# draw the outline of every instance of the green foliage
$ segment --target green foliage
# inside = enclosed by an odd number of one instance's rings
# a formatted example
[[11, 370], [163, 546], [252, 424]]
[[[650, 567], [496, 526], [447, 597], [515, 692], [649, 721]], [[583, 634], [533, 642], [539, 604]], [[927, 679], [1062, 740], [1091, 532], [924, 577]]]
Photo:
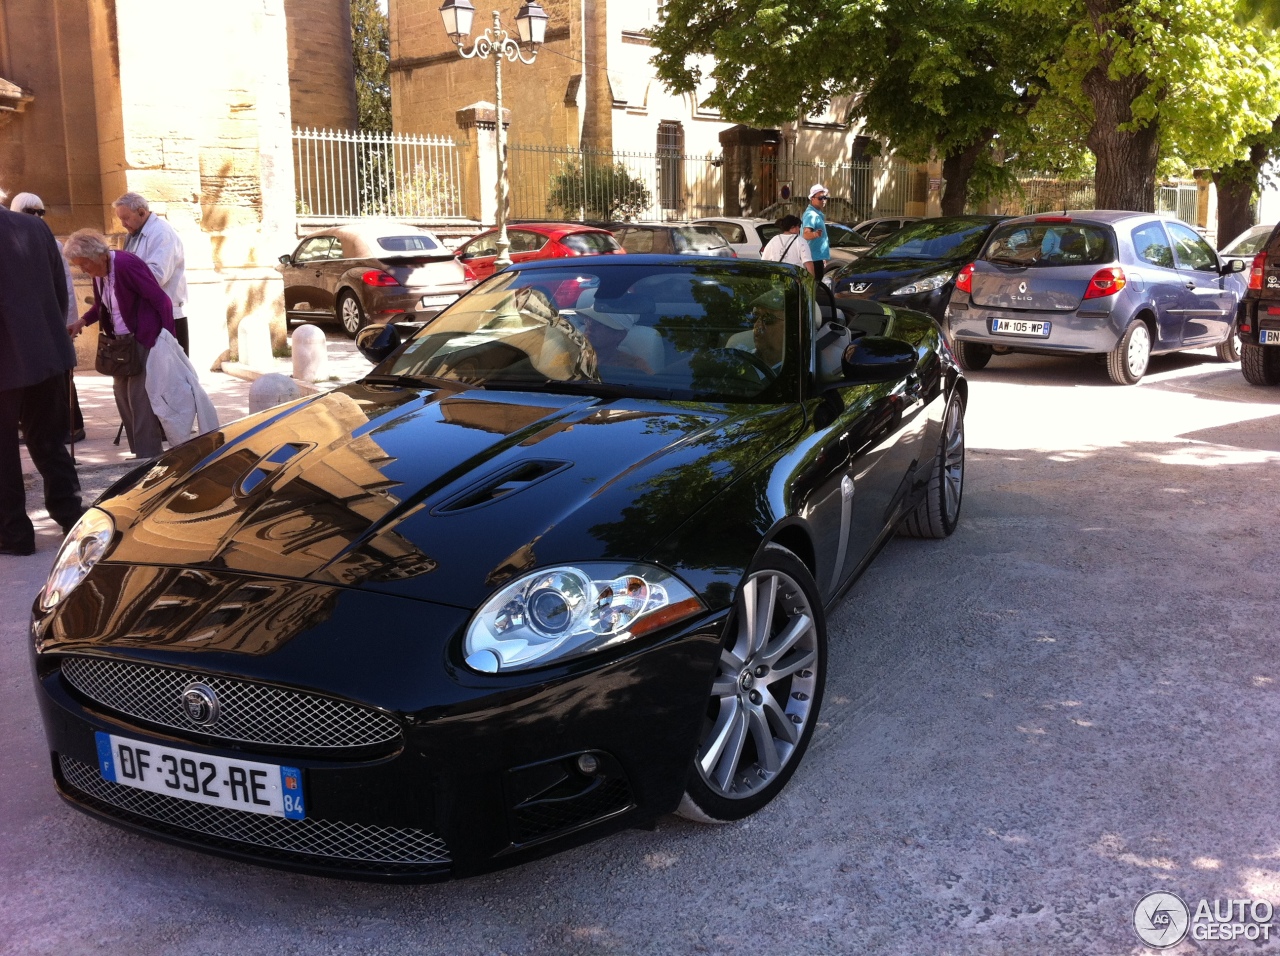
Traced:
[[620, 162], [611, 163], [590, 156], [564, 160], [552, 177], [547, 204], [547, 214], [558, 214], [576, 217], [581, 209], [585, 219], [618, 220], [631, 220], [642, 214], [651, 204], [651, 194], [643, 180], [632, 176], [626, 165]]
[[390, 132], [392, 128], [389, 71], [390, 52], [388, 19], [381, 9], [377, 0], [351, 0], [352, 40], [359, 129], [374, 132]]
[[773, 0], [731, 0], [713, 5], [697, 0], [668, 0], [664, 23], [650, 35], [659, 52], [652, 58], [659, 77], [676, 92], [693, 92], [711, 81], [710, 101], [727, 119], [759, 126], [774, 125], [824, 111], [835, 98], [851, 98], [850, 119], [863, 121], [863, 132], [885, 139], [899, 156], [913, 160], [958, 157], [954, 169], [988, 193], [1008, 183], [1007, 173], [992, 159], [991, 145], [1014, 154], [1029, 140], [1027, 116], [1044, 90], [1039, 68], [1066, 35], [1057, 18], [1006, 10], [998, 0], [935, 0], [923, 5], [910, 0], [810, 0], [802, 3]]

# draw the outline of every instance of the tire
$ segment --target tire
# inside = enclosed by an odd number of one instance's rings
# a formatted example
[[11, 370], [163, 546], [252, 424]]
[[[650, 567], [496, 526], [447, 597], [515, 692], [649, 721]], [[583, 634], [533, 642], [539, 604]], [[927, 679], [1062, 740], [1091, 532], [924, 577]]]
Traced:
[[346, 334], [353, 339], [358, 331], [368, 323], [363, 309], [357, 297], [348, 291], [344, 291], [339, 296], [337, 302], [337, 309], [338, 317]]
[[909, 537], [939, 539], [951, 536], [957, 525], [962, 501], [965, 460], [964, 427], [965, 403], [957, 391], [952, 397], [944, 413], [942, 436], [924, 497], [899, 525], [899, 533]]
[[1241, 361], [1241, 342], [1234, 322], [1231, 331], [1228, 337], [1216, 347], [1216, 356], [1220, 361], [1230, 363]]
[[823, 696], [827, 656], [825, 616], [810, 572], [792, 552], [777, 545], [766, 546], [744, 578], [728, 620], [720, 659], [687, 788], [677, 814], [702, 823], [722, 823], [743, 819], [769, 803], [783, 789], [800, 762], [812, 736]]
[[986, 367], [992, 356], [993, 352], [990, 346], [958, 340], [954, 343], [953, 352], [958, 363], [962, 369], [969, 371], [977, 371]]
[[1271, 386], [1280, 385], [1280, 348], [1245, 342], [1241, 344], [1241, 369], [1246, 380], [1249, 384], [1257, 386]]
[[1146, 373], [1150, 361], [1151, 341], [1150, 332], [1146, 324], [1139, 319], [1134, 319], [1129, 325], [1116, 347], [1107, 355], [1107, 366], [1110, 377], [1114, 383], [1121, 385], [1133, 385], [1138, 383]]

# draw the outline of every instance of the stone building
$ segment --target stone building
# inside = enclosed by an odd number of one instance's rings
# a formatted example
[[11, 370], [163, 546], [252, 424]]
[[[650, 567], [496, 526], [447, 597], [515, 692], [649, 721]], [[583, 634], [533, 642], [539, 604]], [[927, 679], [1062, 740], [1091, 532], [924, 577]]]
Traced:
[[[294, 111], [311, 122], [354, 125], [355, 97], [351, 74], [348, 0], [13, 0], [0, 0], [0, 189], [39, 193], [49, 211], [48, 224], [60, 236], [87, 225], [123, 237], [109, 204], [124, 191], [140, 191], [181, 234], [186, 252], [192, 353], [198, 367], [211, 367], [234, 343], [242, 320], [270, 325], [277, 345], [284, 339], [281, 285], [274, 260], [293, 246], [295, 205], [291, 131]], [[82, 335], [80, 349], [91, 351], [94, 344]]]
[[[788, 161], [846, 163], [855, 157], [859, 131], [843, 119], [848, 103], [834, 103], [829, 115], [809, 117], [774, 130], [754, 130], [730, 124], [704, 103], [707, 89], [696, 95], [672, 95], [654, 75], [647, 32], [661, 14], [661, 0], [545, 0], [542, 4], [549, 17], [545, 44], [534, 65], [504, 63], [504, 106], [509, 112], [509, 142], [523, 146], [587, 148], [652, 155], [661, 170], [663, 157], [714, 157], [716, 165], [705, 172], [719, 184], [707, 202], [728, 215], [753, 214], [793, 190], [806, 192], [809, 184], [781, 182], [776, 165]], [[464, 108], [487, 104], [491, 115], [494, 92], [493, 60], [463, 60], [444, 31], [437, 0], [389, 0], [393, 126], [396, 132], [458, 136], [459, 120], [472, 125], [460, 134], [466, 139], [474, 137], [475, 110], [458, 116]], [[507, 0], [477, 8], [472, 40], [493, 24], [489, 12], [496, 6], [508, 31], [516, 33], [515, 17], [522, 0]], [[926, 198], [922, 193], [907, 211], [924, 213]], [[687, 203], [671, 211], [700, 215]], [[659, 170], [656, 186], [661, 192], [669, 185]]]

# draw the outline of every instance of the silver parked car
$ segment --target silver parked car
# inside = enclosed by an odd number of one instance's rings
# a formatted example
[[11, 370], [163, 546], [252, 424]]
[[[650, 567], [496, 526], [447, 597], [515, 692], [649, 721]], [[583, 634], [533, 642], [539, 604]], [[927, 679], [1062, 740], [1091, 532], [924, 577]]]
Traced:
[[994, 230], [977, 259], [961, 269], [946, 315], [957, 359], [967, 369], [983, 369], [994, 353], [1104, 354], [1110, 376], [1118, 384], [1135, 384], [1146, 374], [1150, 355], [1213, 346], [1223, 362], [1240, 359], [1235, 323], [1237, 305], [1245, 287], [1240, 260], [1223, 261], [1190, 225], [1153, 214], [1115, 211], [1069, 211], [1062, 215], [1029, 216], [1005, 221]]

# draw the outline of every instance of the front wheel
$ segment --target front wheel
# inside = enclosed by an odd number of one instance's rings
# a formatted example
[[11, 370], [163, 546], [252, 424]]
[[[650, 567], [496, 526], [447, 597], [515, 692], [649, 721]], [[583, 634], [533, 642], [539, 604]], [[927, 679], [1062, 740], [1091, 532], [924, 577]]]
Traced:
[[777, 545], [767, 545], [741, 583], [730, 616], [694, 762], [678, 814], [705, 823], [738, 821], [762, 808], [781, 792], [800, 761], [812, 736], [823, 694], [827, 654], [824, 612], [810, 572], [794, 553]]
[[1117, 345], [1107, 356], [1107, 364], [1109, 375], [1114, 383], [1122, 385], [1133, 385], [1138, 383], [1146, 373], [1150, 359], [1151, 343], [1150, 331], [1144, 322], [1136, 318], [1130, 324]]
[[1241, 344], [1241, 368], [1247, 383], [1258, 386], [1271, 386], [1280, 385], [1280, 348], [1245, 342]]
[[957, 526], [963, 491], [965, 456], [964, 429], [964, 400], [957, 391], [952, 397], [944, 414], [942, 436], [924, 497], [914, 509], [906, 515], [898, 529], [901, 534], [912, 537], [940, 539], [950, 536]]
[[1218, 344], [1216, 348], [1216, 356], [1221, 361], [1230, 363], [1240, 361], [1241, 357], [1241, 342], [1237, 330], [1233, 324], [1230, 334], [1223, 342]]
[[344, 292], [339, 296], [338, 305], [338, 314], [344, 330], [349, 337], [354, 338], [356, 334], [366, 323], [364, 311], [358, 299], [351, 292]]

